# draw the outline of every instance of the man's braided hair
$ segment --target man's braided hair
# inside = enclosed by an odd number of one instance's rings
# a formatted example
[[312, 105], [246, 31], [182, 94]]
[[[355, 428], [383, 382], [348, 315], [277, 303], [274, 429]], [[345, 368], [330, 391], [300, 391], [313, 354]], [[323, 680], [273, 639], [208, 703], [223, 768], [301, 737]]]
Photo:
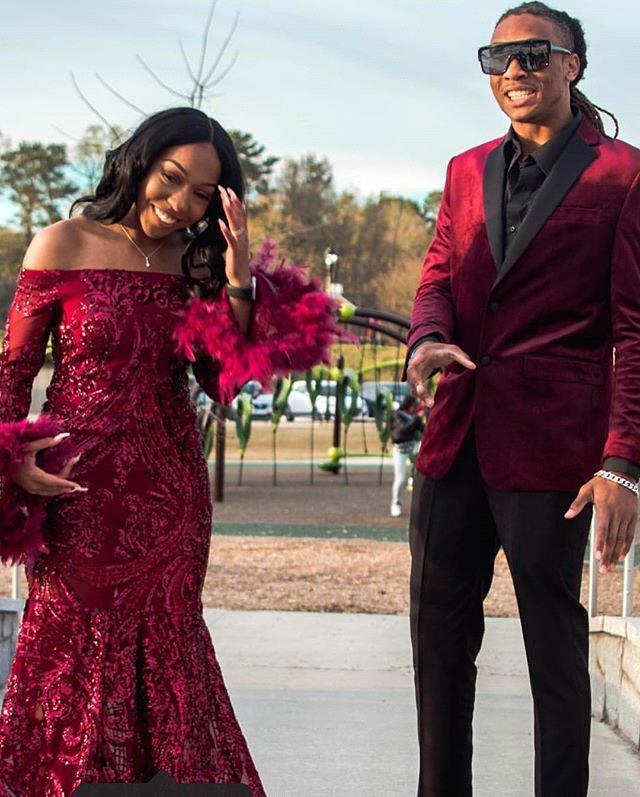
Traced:
[[619, 127], [617, 119], [611, 112], [592, 103], [576, 86], [583, 76], [587, 65], [587, 48], [583, 29], [579, 20], [570, 16], [565, 12], [551, 8], [544, 3], [536, 1], [532, 2], [525, 2], [503, 13], [496, 26], [505, 19], [513, 15], [519, 15], [530, 14], [550, 20], [561, 30], [564, 35], [566, 46], [578, 55], [580, 62], [580, 69], [578, 74], [571, 84], [570, 91], [572, 104], [580, 109], [584, 115], [602, 134], [606, 135], [601, 113], [608, 115], [613, 120], [615, 127], [614, 139], [618, 137]]

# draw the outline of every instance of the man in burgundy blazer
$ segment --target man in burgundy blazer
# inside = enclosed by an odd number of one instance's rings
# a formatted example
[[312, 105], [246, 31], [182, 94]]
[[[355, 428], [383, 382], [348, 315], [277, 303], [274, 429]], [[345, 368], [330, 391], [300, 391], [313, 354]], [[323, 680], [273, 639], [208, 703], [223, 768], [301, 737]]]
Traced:
[[[416, 395], [425, 398], [424, 382], [437, 368], [443, 371], [418, 458], [411, 518], [411, 624], [418, 713], [421, 797], [468, 797], [471, 793], [472, 722], [477, 658], [484, 630], [482, 602], [490, 587], [496, 552], [504, 547], [516, 591], [531, 680], [535, 722], [535, 792], [538, 797], [583, 797], [587, 794], [590, 709], [588, 662], [588, 619], [579, 599], [583, 560], [593, 505], [597, 513], [596, 547], [603, 571], [613, 568], [631, 547], [637, 516], [637, 495], [633, 492], [640, 464], [640, 150], [601, 133], [593, 107], [575, 87], [587, 61], [580, 23], [539, 3], [528, 3], [507, 13], [497, 25], [491, 44], [525, 42], [516, 56], [508, 56], [506, 71], [489, 78], [495, 98], [511, 120], [510, 134], [465, 152], [450, 161], [435, 236], [425, 258], [408, 341], [408, 379]], [[547, 66], [533, 71], [526, 55], [532, 39], [553, 42]]]

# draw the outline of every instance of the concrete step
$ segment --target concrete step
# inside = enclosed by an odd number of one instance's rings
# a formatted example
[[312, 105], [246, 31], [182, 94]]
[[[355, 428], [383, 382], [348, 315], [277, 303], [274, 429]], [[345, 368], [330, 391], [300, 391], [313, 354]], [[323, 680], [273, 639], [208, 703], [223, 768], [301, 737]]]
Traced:
[[[262, 612], [230, 612], [206, 610], [205, 615], [234, 705], [270, 797], [348, 797], [415, 797], [417, 778], [417, 750], [408, 617], [396, 616]], [[479, 669], [479, 684], [475, 722], [474, 797], [530, 797], [533, 793], [533, 752], [531, 699], [518, 620], [489, 618]], [[593, 722], [591, 797], [638, 797], [640, 757], [606, 726]]]

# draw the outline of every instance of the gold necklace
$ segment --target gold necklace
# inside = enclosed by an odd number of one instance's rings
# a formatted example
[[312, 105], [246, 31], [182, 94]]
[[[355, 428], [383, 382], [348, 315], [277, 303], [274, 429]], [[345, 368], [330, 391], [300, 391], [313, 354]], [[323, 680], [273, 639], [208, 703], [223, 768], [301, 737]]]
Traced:
[[166, 237], [162, 242], [162, 243], [151, 252], [147, 255], [136, 243], [130, 235], [122, 224], [119, 225], [125, 235], [138, 252], [144, 257], [145, 262], [145, 266], [148, 270], [151, 267], [150, 258], [156, 254], [164, 245], [166, 241]]

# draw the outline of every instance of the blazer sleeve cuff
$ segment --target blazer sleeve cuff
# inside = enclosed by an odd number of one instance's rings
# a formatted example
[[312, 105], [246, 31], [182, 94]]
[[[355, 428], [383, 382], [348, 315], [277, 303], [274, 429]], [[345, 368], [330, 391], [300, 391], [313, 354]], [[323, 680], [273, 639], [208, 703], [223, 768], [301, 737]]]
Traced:
[[444, 342], [443, 336], [439, 333], [434, 332], [423, 336], [414, 341], [408, 349], [405, 359], [401, 380], [403, 382], [407, 382], [407, 371], [409, 362], [414, 352], [420, 344], [426, 341], [440, 342], [440, 343]]
[[635, 463], [620, 457], [608, 457], [604, 459], [603, 466], [604, 469], [625, 474], [630, 476], [636, 480], [640, 479], [640, 466]]

